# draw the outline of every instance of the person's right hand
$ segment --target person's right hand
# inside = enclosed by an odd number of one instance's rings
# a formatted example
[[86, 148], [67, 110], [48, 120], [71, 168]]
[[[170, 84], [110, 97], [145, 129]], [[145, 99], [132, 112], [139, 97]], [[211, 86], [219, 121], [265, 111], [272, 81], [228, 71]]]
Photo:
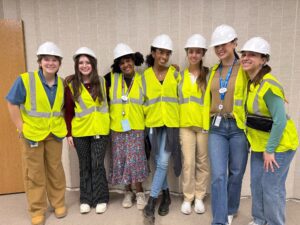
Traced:
[[70, 146], [74, 147], [73, 137], [72, 136], [68, 136], [70, 137], [67, 137], [67, 141]]

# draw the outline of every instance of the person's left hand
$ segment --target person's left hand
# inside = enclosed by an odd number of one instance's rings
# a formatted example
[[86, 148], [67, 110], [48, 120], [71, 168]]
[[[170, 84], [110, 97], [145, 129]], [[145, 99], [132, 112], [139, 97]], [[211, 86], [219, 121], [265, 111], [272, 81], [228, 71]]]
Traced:
[[171, 64], [174, 68], [175, 66], [176, 71], [179, 72], [180, 72], [180, 68], [178, 64]]
[[279, 166], [276, 160], [275, 159], [275, 154], [273, 153], [264, 152], [263, 154], [264, 160], [264, 168], [266, 172], [268, 172], [270, 168], [271, 172], [274, 172], [274, 164], [278, 169], [279, 167]]

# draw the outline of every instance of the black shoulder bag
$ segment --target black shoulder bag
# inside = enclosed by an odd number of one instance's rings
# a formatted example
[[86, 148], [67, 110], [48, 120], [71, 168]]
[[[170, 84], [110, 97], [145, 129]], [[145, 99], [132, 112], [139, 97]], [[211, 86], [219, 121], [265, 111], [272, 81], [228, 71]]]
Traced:
[[266, 132], [270, 132], [272, 128], [273, 122], [272, 118], [270, 117], [263, 116], [251, 114], [248, 114], [247, 107], [247, 102], [249, 91], [250, 83], [251, 85], [250, 80], [247, 86], [247, 95], [245, 107], [246, 115], [246, 126], [247, 126], [254, 129]]

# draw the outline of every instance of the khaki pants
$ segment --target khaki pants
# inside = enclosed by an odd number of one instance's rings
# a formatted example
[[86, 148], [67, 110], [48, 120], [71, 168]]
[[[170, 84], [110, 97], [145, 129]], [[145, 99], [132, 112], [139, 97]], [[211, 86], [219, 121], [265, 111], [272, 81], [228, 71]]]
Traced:
[[208, 183], [209, 179], [209, 170], [208, 147], [208, 133], [203, 133], [201, 128], [194, 127], [188, 128], [180, 128], [180, 138], [182, 149], [183, 162], [182, 173], [182, 184], [184, 199], [184, 201], [192, 202], [195, 198], [198, 199], [202, 199], [205, 197]]
[[62, 148], [62, 142], [57, 141], [51, 134], [45, 140], [38, 142], [38, 147], [30, 147], [30, 146], [27, 140], [23, 139], [22, 161], [23, 171], [24, 185], [27, 197], [28, 205], [28, 210], [32, 218], [33, 217], [43, 215], [47, 209], [47, 196], [51, 206], [54, 208], [64, 207], [65, 203], [65, 189], [66, 187], [65, 176], [61, 160]]

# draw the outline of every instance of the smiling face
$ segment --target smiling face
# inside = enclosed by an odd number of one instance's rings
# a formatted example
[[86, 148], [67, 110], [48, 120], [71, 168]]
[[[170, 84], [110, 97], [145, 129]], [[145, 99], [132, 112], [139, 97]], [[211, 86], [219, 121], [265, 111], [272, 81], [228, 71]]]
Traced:
[[263, 57], [263, 55], [259, 53], [248, 51], [243, 51], [241, 57], [241, 64], [244, 70], [252, 77], [256, 75], [256, 74], [262, 67], [266, 62], [267, 61], [266, 57]]
[[157, 48], [156, 50], [151, 52], [153, 59], [154, 57], [154, 64], [156, 64], [158, 66], [164, 66], [168, 63], [171, 53], [171, 51], [170, 50]]
[[200, 48], [188, 48], [187, 51], [187, 57], [190, 65], [196, 65], [200, 63], [204, 54], [204, 49]]
[[44, 56], [43, 55], [39, 61], [39, 66], [42, 70], [44, 75], [55, 75], [59, 69], [61, 62], [58, 57], [55, 56], [45, 55]]
[[129, 76], [133, 75], [135, 71], [134, 70], [134, 62], [132, 58], [132, 57], [128, 56], [130, 57], [125, 57], [121, 58], [119, 65], [121, 71], [125, 76]]
[[88, 57], [84, 55], [81, 55], [78, 62], [78, 69], [82, 75], [83, 76], [89, 76], [91, 74], [92, 70], [92, 66], [90, 61]]
[[219, 45], [218, 45], [214, 47], [215, 53], [220, 60], [226, 60], [230, 59], [234, 57], [234, 50], [236, 46], [236, 42], [234, 41], [223, 44]]

